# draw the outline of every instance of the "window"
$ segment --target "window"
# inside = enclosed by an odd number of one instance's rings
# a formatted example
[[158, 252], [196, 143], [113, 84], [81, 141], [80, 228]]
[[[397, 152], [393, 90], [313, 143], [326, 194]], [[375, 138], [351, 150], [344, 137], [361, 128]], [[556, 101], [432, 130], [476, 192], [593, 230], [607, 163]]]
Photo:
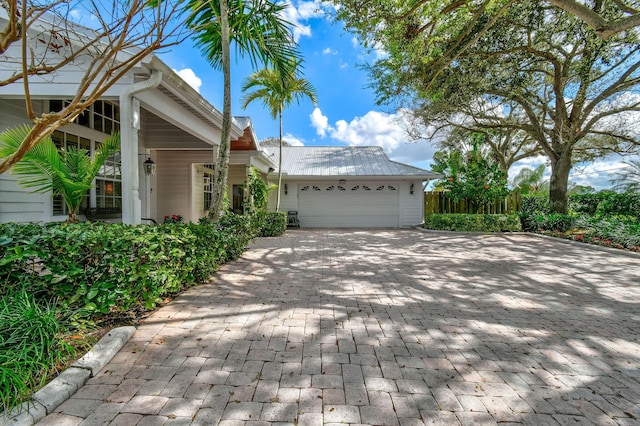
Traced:
[[233, 185], [232, 190], [233, 195], [232, 198], [232, 211], [237, 214], [244, 214], [243, 206], [244, 204], [244, 185]]
[[208, 211], [211, 207], [213, 196], [213, 172], [214, 164], [205, 164], [204, 167], [212, 170], [209, 172], [203, 169], [203, 175], [204, 209]]
[[101, 207], [117, 208], [121, 210], [122, 206], [122, 177], [120, 152], [118, 152], [107, 159], [96, 177], [96, 207]]
[[[99, 100], [81, 113], [75, 121], [77, 124], [103, 133], [110, 134], [120, 130], [120, 113], [119, 106], [111, 102], [107, 101]], [[68, 100], [50, 100], [49, 105], [50, 111], [60, 111], [70, 103]]]
[[[88, 155], [91, 151], [91, 141], [88, 139], [80, 137], [60, 131], [54, 131], [51, 137], [54, 144], [60, 149], [66, 150], [69, 149], [85, 149]], [[58, 194], [53, 197], [52, 202], [52, 213], [54, 216], [61, 215], [68, 215], [69, 212], [62, 196]], [[89, 206], [89, 192], [86, 193], [85, 198], [81, 204], [79, 213], [81, 213], [85, 208]]]
[[[120, 211], [122, 207], [122, 177], [120, 152], [107, 159], [97, 174], [95, 181], [95, 198], [91, 200], [91, 191], [88, 191], [80, 207], [80, 215], [88, 206], [118, 208]], [[95, 141], [75, 135], [70, 133], [57, 130], [52, 135], [52, 140], [59, 149], [81, 149], [86, 151], [87, 155], [91, 155], [93, 151], [92, 145], [97, 148], [101, 142]], [[68, 210], [61, 196], [57, 195], [53, 197], [52, 208], [52, 214], [56, 216], [68, 214]]]

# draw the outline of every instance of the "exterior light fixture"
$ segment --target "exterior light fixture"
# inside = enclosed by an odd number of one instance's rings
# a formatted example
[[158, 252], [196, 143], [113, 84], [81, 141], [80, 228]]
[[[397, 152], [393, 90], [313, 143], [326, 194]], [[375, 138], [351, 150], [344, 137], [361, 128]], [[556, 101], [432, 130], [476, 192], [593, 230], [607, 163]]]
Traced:
[[155, 174], [156, 168], [156, 164], [152, 161], [150, 157], [148, 157], [146, 161], [144, 161], [143, 165], [144, 171], [147, 176], [154, 176]]
[[284, 194], [287, 195], [288, 193], [288, 186], [285, 182], [284, 187]]
[[413, 195], [414, 193], [414, 184], [413, 182], [410, 186], [410, 194]]

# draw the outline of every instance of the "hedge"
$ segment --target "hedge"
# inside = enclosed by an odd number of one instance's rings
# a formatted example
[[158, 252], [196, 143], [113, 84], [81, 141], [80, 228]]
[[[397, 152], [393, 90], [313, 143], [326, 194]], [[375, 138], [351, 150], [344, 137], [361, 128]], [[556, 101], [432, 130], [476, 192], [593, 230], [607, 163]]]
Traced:
[[[568, 197], [568, 206], [570, 211], [577, 214], [585, 214], [589, 216], [604, 216], [617, 215], [630, 216], [640, 218], [640, 193], [617, 193], [610, 191], [602, 191], [597, 193], [579, 194], [573, 194]], [[521, 213], [528, 215], [541, 213], [546, 214], [550, 213], [548, 196], [528, 195], [522, 195]]]
[[488, 232], [521, 231], [520, 221], [518, 215], [498, 215], [494, 214], [490, 215], [470, 214], [430, 214], [425, 217], [424, 228], [438, 230], [461, 231]]
[[18, 285], [25, 285], [31, 291], [46, 299], [56, 298], [67, 307], [77, 310], [80, 316], [88, 317], [95, 313], [124, 312], [137, 306], [152, 309], [164, 296], [176, 293], [186, 287], [206, 281], [219, 265], [240, 255], [256, 235], [252, 217], [229, 214], [223, 217], [217, 225], [182, 223], [153, 226], [137, 226], [95, 223], [38, 225], [34, 224], [0, 224], [0, 296]]
[[273, 237], [282, 235], [286, 231], [287, 223], [287, 213], [283, 212], [272, 212], [260, 211], [255, 214], [256, 226], [258, 237]]

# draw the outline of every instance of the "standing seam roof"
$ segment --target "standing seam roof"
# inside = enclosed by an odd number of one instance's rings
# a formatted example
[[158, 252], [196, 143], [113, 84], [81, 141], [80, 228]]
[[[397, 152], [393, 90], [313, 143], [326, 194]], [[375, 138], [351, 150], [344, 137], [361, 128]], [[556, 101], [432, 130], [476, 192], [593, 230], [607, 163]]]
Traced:
[[[294, 176], [396, 176], [413, 175], [418, 176], [433, 175], [434, 173], [429, 171], [390, 160], [381, 148], [376, 146], [364, 147], [305, 147], [283, 147], [283, 161], [282, 168], [283, 173]], [[274, 150], [274, 161], [278, 162], [278, 150]]]

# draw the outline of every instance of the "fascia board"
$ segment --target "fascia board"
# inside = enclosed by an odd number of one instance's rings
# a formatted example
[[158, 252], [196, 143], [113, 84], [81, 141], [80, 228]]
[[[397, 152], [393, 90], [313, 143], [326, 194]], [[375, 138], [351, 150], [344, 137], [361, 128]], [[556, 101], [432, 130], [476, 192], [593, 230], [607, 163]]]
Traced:
[[[155, 55], [150, 55], [149, 66], [163, 73], [163, 87], [164, 87], [204, 116], [209, 118], [212, 123], [221, 129], [222, 126], [222, 113], [212, 105], [194, 89], [189, 85], [167, 65]], [[233, 139], [238, 138], [244, 134], [243, 130], [238, 127], [236, 123], [232, 121], [231, 138]]]

